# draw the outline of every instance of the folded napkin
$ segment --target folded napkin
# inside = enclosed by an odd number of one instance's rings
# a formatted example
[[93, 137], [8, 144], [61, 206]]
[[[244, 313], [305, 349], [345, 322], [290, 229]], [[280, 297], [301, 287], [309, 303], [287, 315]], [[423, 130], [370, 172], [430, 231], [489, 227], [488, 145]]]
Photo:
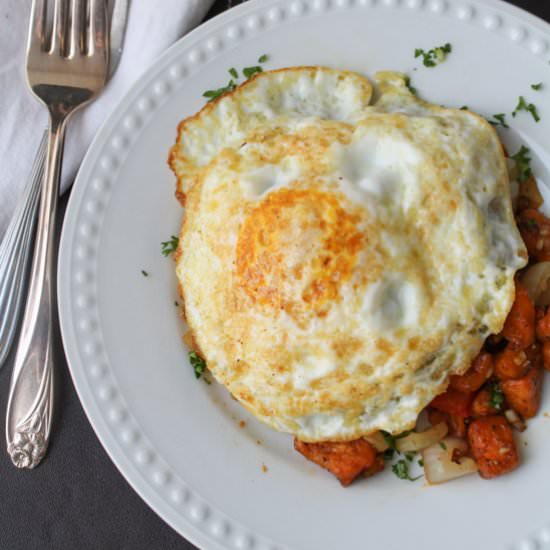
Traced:
[[[66, 138], [61, 185], [63, 190], [72, 182], [86, 150], [99, 127], [130, 86], [160, 53], [202, 20], [213, 0], [131, 0], [122, 55], [117, 71], [100, 96], [71, 119]], [[47, 115], [43, 107], [28, 90], [25, 81], [25, 49], [31, 0], [0, 0], [0, 16], [3, 30], [0, 34], [0, 111], [2, 119], [0, 126], [0, 158], [2, 162], [0, 173], [0, 239], [3, 234], [27, 179], [40, 140], [47, 123]]]

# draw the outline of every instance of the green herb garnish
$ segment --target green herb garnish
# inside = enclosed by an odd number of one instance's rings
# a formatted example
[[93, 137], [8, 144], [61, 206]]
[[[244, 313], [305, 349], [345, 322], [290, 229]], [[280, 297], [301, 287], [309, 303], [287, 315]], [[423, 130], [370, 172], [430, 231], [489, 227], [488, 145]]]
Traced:
[[403, 438], [410, 434], [414, 430], [408, 430], [398, 435], [394, 436], [391, 434], [382, 430], [381, 429], [381, 433], [386, 443], [389, 447], [391, 449], [395, 450], [396, 448], [396, 440]]
[[424, 461], [421, 459], [419, 460], [418, 461], [418, 465], [421, 467], [425, 466], [424, 465]]
[[263, 72], [263, 71], [262, 67], [258, 66], [250, 66], [252, 67], [247, 67], [243, 68], [242, 72], [245, 78], [247, 79], [251, 78], [255, 74]]
[[540, 82], [536, 84], [532, 84], [531, 87], [533, 90], [538, 91], [542, 89], [543, 84], [544, 83]]
[[231, 76], [235, 79], [238, 79], [238, 73], [236, 69], [234, 68], [230, 68], [228, 71]]
[[443, 62], [446, 58], [447, 54], [451, 53], [452, 47], [450, 43], [446, 43], [445, 45], [431, 49], [426, 52], [425, 50], [419, 48], [415, 49], [414, 56], [415, 58], [422, 57], [424, 66], [429, 67], [434, 67], [439, 64]]
[[191, 365], [193, 367], [196, 379], [199, 379], [204, 373], [206, 368], [206, 364], [205, 360], [198, 355], [195, 351], [190, 351], [188, 354]]
[[149, 275], [149, 273], [147, 271], [143, 270], [141, 270], [141, 272], [144, 277], [148, 277]]
[[392, 465], [392, 470], [395, 475], [400, 479], [404, 479], [412, 481], [419, 479], [423, 475], [413, 478], [411, 478], [409, 471], [409, 464], [404, 460], [402, 459]]
[[469, 110], [469, 107], [465, 105], [464, 105], [460, 107], [460, 110]]
[[267, 54], [262, 54], [258, 59], [258, 63], [263, 63], [267, 62], [269, 58]]
[[407, 75], [405, 75], [404, 79], [405, 85], [408, 89], [413, 95], [417, 95], [417, 89], [411, 85], [411, 80], [409, 76]]
[[515, 117], [519, 111], [524, 111], [529, 112], [532, 116], [536, 123], [540, 121], [540, 117], [538, 113], [537, 108], [533, 103], [527, 103], [524, 97], [520, 96], [518, 100], [518, 103], [515, 109], [512, 113], [512, 116]]
[[489, 402], [491, 407], [499, 411], [502, 409], [504, 402], [504, 394], [501, 388], [500, 384], [495, 382], [491, 387], [490, 392], [490, 400]]
[[405, 456], [406, 460], [410, 462], [412, 462], [414, 458], [414, 453], [406, 453]]
[[207, 97], [209, 102], [213, 101], [224, 94], [233, 90], [237, 87], [233, 79], [232, 78], [226, 86], [213, 90], [209, 90], [203, 93], [203, 97]]
[[495, 126], [501, 126], [505, 128], [509, 128], [509, 126], [506, 122], [505, 119], [505, 115], [504, 113], [500, 113], [498, 114], [494, 114], [493, 116], [493, 120], [488, 120], [489, 123]]
[[177, 248], [179, 241], [178, 237], [172, 235], [169, 241], [161, 242], [161, 251], [164, 256], [168, 256], [174, 252]]
[[518, 180], [521, 184], [531, 177], [532, 173], [530, 165], [531, 159], [530, 154], [530, 150], [526, 147], [522, 145], [519, 151], [513, 155], [509, 157], [515, 161], [518, 172]]
[[444, 450], [447, 450], [447, 448], [446, 444], [442, 441], [439, 442], [440, 447]]

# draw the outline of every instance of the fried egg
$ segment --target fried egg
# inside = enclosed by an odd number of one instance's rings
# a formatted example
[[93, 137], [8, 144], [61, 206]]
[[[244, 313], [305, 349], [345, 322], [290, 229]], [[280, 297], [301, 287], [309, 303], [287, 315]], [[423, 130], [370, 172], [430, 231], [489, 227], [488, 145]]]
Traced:
[[176, 269], [187, 321], [197, 346], [214, 377], [255, 416], [277, 430], [289, 432], [306, 441], [351, 440], [381, 429], [396, 434], [413, 427], [420, 411], [448, 385], [449, 376], [466, 371], [488, 334], [500, 332], [514, 297], [514, 273], [526, 263], [527, 255], [513, 219], [506, 165], [501, 144], [492, 126], [472, 112], [439, 107], [420, 100], [410, 92], [401, 73], [377, 73], [375, 94], [369, 81], [359, 74], [316, 67], [302, 67], [262, 73], [181, 123], [168, 161], [177, 177], [177, 194], [186, 207], [176, 259]]

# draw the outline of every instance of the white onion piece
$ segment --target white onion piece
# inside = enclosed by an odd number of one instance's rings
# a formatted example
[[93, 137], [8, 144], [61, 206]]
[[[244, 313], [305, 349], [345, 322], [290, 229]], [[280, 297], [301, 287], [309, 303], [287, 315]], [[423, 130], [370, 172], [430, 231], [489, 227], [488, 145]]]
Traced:
[[462, 457], [455, 462], [452, 459], [454, 450], [457, 449], [461, 452], [466, 452], [468, 447], [466, 442], [462, 439], [454, 437], [446, 437], [441, 441], [421, 451], [425, 474], [427, 481], [431, 484], [438, 484], [478, 471], [477, 465], [473, 459], [469, 457]]
[[514, 410], [508, 408], [504, 414], [509, 423], [516, 429], [520, 432], [522, 432], [527, 428], [524, 422]]
[[389, 448], [388, 444], [380, 431], [377, 431], [363, 438], [372, 445], [378, 453], [383, 452]]
[[396, 447], [399, 452], [414, 452], [419, 451], [436, 443], [446, 436], [449, 428], [445, 422], [441, 422], [422, 432], [413, 432], [402, 438], [396, 439]]
[[527, 269], [521, 278], [521, 282], [525, 287], [532, 301], [539, 306], [550, 305], [550, 262], [545, 261], [534, 264]]

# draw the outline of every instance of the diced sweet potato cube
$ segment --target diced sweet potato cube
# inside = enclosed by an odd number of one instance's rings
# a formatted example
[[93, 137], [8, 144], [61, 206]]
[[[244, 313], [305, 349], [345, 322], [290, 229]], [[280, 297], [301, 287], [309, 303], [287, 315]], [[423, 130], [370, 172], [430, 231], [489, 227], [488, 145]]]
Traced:
[[295, 438], [294, 443], [294, 448], [309, 460], [323, 467], [335, 475], [343, 486], [347, 486], [359, 475], [375, 465], [376, 459], [376, 451], [365, 439], [359, 439], [347, 442], [326, 442], [310, 443], [304, 442]]
[[506, 419], [502, 416], [487, 416], [473, 420], [470, 424], [468, 430], [468, 441], [472, 455], [478, 466], [481, 477], [488, 479], [508, 473], [517, 467], [519, 460], [512, 430]]
[[540, 405], [543, 376], [543, 369], [532, 366], [524, 377], [516, 380], [510, 380], [502, 382], [501, 386], [506, 399], [511, 408], [513, 409], [525, 419], [535, 417]]

